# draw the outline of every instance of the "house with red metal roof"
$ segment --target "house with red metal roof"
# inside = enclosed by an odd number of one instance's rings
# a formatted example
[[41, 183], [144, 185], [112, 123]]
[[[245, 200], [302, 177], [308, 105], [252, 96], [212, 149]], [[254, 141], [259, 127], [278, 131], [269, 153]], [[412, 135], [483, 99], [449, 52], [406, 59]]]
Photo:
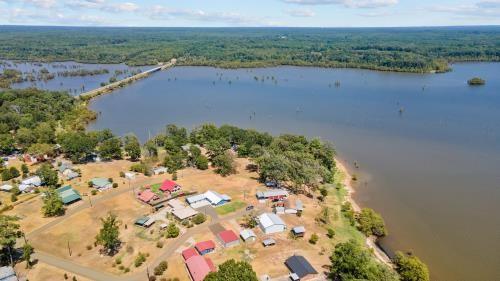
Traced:
[[215, 247], [215, 243], [211, 240], [206, 240], [208, 241], [199, 242], [195, 244], [195, 248], [199, 253], [200, 255], [204, 255], [213, 251], [214, 251]]
[[230, 230], [226, 230], [221, 232], [217, 234], [217, 236], [224, 246], [225, 247], [227, 248], [228, 247], [239, 245], [239, 238], [234, 231]]
[[176, 181], [169, 180], [165, 180], [162, 184], [160, 188], [159, 189], [164, 192], [174, 193], [175, 192], [179, 191], [181, 188], [182, 187], [175, 182]]
[[208, 258], [205, 258], [201, 256], [193, 256], [187, 260], [186, 261], [186, 266], [190, 275], [191, 279], [194, 281], [203, 281], [206, 276], [211, 272], [215, 272], [216, 271], [212, 261]]
[[186, 261], [190, 258], [194, 256], [198, 256], [199, 255], [195, 248], [188, 248], [182, 251], [183, 260], [184, 259]]
[[153, 200], [159, 199], [159, 197], [154, 193], [151, 190], [147, 189], [143, 191], [138, 195], [138, 199], [143, 202], [146, 203], [148, 203]]

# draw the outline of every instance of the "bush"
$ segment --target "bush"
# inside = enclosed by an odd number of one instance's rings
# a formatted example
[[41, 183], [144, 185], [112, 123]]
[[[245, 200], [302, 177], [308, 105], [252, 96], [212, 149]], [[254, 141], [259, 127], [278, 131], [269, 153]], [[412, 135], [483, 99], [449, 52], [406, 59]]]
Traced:
[[97, 194], [97, 190], [93, 189], [92, 191], [91, 189], [91, 195], [95, 196]]
[[115, 263], [119, 265], [122, 264], [122, 259], [123, 258], [119, 257], [115, 259]]
[[112, 184], [112, 186], [113, 188], [117, 188], [118, 186], [118, 182], [117, 184], [116, 182]]
[[315, 233], [313, 233], [310, 238], [309, 241], [309, 243], [314, 244], [316, 244], [318, 242], [319, 238], [319, 236]]
[[197, 225], [201, 224], [206, 221], [206, 216], [204, 214], [200, 213], [199, 213], [193, 217], [192, 221]]
[[122, 170], [121, 172], [120, 170], [119, 175], [121, 178], [125, 178], [125, 174]]
[[379, 237], [387, 235], [387, 231], [385, 227], [385, 223], [382, 217], [372, 209], [368, 208], [363, 208], [360, 214], [358, 219], [359, 225], [359, 229], [367, 236], [374, 235]]
[[166, 261], [162, 261], [158, 266], [154, 268], [154, 274], [158, 276], [163, 275], [163, 274], [168, 268], [168, 263]]
[[88, 181], [87, 183], [88, 187], [93, 187], [93, 185], [92, 181]]
[[16, 202], [18, 199], [16, 194], [11, 194], [11, 202]]
[[162, 241], [158, 241], [156, 244], [156, 247], [159, 248], [163, 248], [164, 244]]
[[113, 183], [113, 178], [108, 178], [108, 181], [111, 183]]
[[175, 238], [179, 236], [180, 232], [179, 228], [173, 223], [170, 223], [167, 228], [166, 233], [166, 238]]
[[328, 228], [327, 231], [327, 237], [331, 239], [335, 236], [335, 232], [332, 228]]
[[87, 250], [91, 250], [92, 249], [92, 245], [87, 245], [86, 248]]
[[140, 267], [146, 260], [146, 256], [147, 258], [146, 254], [139, 252], [137, 256], [134, 261], [134, 266], [136, 267]]

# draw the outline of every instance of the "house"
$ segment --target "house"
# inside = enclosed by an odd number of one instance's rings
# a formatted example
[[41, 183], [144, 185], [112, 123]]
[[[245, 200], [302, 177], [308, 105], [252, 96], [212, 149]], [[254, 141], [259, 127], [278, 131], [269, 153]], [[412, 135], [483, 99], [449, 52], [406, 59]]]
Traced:
[[256, 240], [256, 236], [254, 232], [250, 229], [245, 229], [240, 232], [240, 237], [244, 240], [242, 241], [249, 242], [254, 242]]
[[63, 175], [66, 170], [70, 170], [72, 169], [72, 165], [70, 163], [66, 162], [62, 163], [58, 168], [58, 171]]
[[182, 255], [184, 260], [185, 261], [194, 256], [198, 256], [199, 255], [195, 248], [188, 248], [182, 251]]
[[164, 192], [174, 193], [175, 192], [179, 191], [181, 188], [182, 187], [175, 182], [171, 180], [165, 180], [162, 184], [160, 188], [159, 189]]
[[270, 234], [282, 232], [286, 229], [286, 225], [280, 217], [273, 213], [264, 213], [258, 217], [259, 225], [262, 231], [266, 234]]
[[211, 240], [206, 240], [208, 241], [199, 242], [195, 244], [195, 248], [198, 252], [200, 255], [204, 255], [208, 253], [213, 252], [215, 249], [215, 243]]
[[217, 234], [217, 236], [223, 245], [226, 248], [234, 246], [239, 245], [239, 241], [240, 243], [238, 236], [231, 230], [226, 230], [221, 232]]
[[139, 193], [138, 198], [141, 201], [145, 203], [150, 203], [152, 200], [156, 200], [160, 198], [154, 193], [151, 190], [147, 189]]
[[0, 186], [0, 190], [2, 191], [9, 192], [13, 189], [13, 186], [8, 184], [3, 184], [5, 185]]
[[19, 279], [17, 277], [13, 267], [9, 266], [3, 266], [5, 267], [0, 267], [0, 280], [3, 281], [18, 281]]
[[209, 190], [204, 193], [191, 196], [185, 199], [193, 208], [197, 208], [209, 205], [218, 206], [222, 205], [230, 201], [231, 201], [231, 197], [225, 194], [220, 194], [214, 191]]
[[203, 281], [207, 275], [211, 272], [215, 272], [216, 271], [215, 267], [213, 263], [209, 258], [205, 258], [201, 256], [193, 256], [191, 257], [185, 261], [187, 269], [192, 280], [195, 281]]
[[134, 224], [145, 228], [148, 228], [155, 223], [155, 219], [151, 218], [150, 218], [146, 216], [138, 219], [134, 222]]
[[40, 177], [38, 176], [31, 176], [21, 181], [21, 184], [24, 185], [35, 187], [37, 187], [41, 186], [42, 182]]
[[101, 190], [105, 190], [110, 188], [112, 187], [112, 183], [107, 179], [103, 178], [94, 178], [90, 180], [94, 188]]
[[82, 198], [78, 191], [74, 190], [70, 185], [59, 188], [55, 190], [61, 198], [63, 203], [63, 204], [68, 205], [73, 203], [82, 199]]
[[305, 229], [304, 226], [295, 226], [297, 227], [293, 227], [291, 231], [294, 236], [297, 237], [303, 237], [305, 233]]
[[67, 180], [71, 180], [80, 176], [80, 174], [70, 169], [66, 169], [63, 173], [63, 174], [66, 178]]
[[182, 220], [195, 216], [198, 212], [192, 208], [188, 206], [188, 207], [181, 208], [177, 208], [172, 211], [172, 213], [177, 219]]
[[285, 264], [291, 272], [290, 278], [295, 281], [296, 280], [309, 280], [315, 277], [318, 273], [306, 259], [302, 256], [295, 255], [293, 256], [288, 258], [285, 262]]
[[167, 173], [167, 168], [162, 166], [157, 167], [153, 168], [153, 173], [154, 175], [158, 175]]
[[262, 242], [265, 248], [266, 247], [272, 246], [276, 244], [276, 241], [274, 239], [270, 238], [263, 240]]
[[302, 201], [300, 200], [296, 200], [295, 204], [295, 208], [297, 211], [298, 212], [302, 212], [304, 208], [303, 205]]
[[256, 193], [256, 195], [257, 199], [262, 200], [269, 199], [267, 200], [276, 201], [282, 200], [288, 197], [288, 195], [289, 195], [287, 191], [282, 189], [278, 189], [276, 190], [272, 190], [260, 191]]
[[181, 209], [187, 207], [179, 200], [177, 199], [173, 199], [168, 201], [168, 205], [173, 209]]
[[28, 163], [29, 164], [34, 164], [38, 162], [38, 159], [37, 158], [33, 156], [28, 154], [24, 154], [23, 157], [24, 162]]

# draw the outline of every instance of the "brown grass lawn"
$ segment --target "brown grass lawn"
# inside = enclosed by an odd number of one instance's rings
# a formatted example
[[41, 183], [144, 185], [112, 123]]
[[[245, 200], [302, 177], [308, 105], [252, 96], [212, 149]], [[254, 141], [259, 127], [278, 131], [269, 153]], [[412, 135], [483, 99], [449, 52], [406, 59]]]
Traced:
[[[31, 269], [25, 269], [25, 262], [16, 265], [16, 271], [19, 275], [19, 277], [24, 277], [28, 280], [33, 281], [48, 281], [46, 280], [55, 281], [61, 281], [72, 280], [74, 276], [79, 281], [90, 281], [92, 280], [74, 274], [52, 266], [44, 263], [39, 263]], [[64, 279], [64, 275], [66, 272], [68, 279]]]

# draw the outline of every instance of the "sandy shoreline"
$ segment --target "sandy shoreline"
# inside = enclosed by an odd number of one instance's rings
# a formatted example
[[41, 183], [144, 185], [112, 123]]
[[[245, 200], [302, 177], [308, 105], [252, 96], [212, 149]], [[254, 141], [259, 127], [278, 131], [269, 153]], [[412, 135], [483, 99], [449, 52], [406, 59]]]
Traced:
[[[337, 169], [338, 169], [345, 175], [342, 181], [343, 186], [346, 188], [347, 192], [346, 201], [350, 202], [353, 208], [357, 212], [361, 212], [361, 207], [353, 200], [353, 195], [355, 191], [352, 185], [352, 175], [340, 159], [336, 157], [335, 160]], [[373, 237], [367, 237], [365, 242], [368, 247], [373, 250], [374, 255], [379, 261], [388, 265], [392, 267], [394, 266], [391, 260], [387, 255], [375, 242], [376, 239]]]

